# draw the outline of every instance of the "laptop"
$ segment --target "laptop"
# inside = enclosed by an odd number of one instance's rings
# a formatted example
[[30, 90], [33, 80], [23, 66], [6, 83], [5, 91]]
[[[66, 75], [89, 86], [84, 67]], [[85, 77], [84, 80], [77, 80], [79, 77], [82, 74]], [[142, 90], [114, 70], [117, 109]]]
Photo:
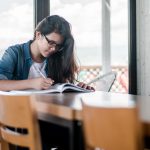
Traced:
[[96, 85], [96, 90], [101, 91], [109, 92], [116, 78], [116, 72], [112, 72], [114, 71], [110, 72], [109, 72], [103, 75], [99, 76], [92, 80], [88, 83], [87, 84], [89, 85], [93, 83], [97, 84]]

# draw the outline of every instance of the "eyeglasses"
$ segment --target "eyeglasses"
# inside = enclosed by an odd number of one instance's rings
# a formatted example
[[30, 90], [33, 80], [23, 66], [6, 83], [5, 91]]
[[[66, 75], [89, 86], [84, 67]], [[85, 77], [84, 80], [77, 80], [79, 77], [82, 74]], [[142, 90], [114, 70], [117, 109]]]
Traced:
[[46, 35], [43, 34], [43, 35], [50, 46], [54, 46], [56, 51], [57, 52], [58, 52], [62, 51], [64, 47], [63, 46], [62, 44], [58, 44], [54, 41], [53, 40], [49, 40], [46, 36]]

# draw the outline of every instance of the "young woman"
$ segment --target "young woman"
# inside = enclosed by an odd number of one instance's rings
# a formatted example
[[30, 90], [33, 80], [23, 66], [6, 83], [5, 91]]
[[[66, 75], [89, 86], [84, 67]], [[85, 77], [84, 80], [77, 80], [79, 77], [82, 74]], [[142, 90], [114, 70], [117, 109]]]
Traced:
[[[67, 82], [74, 83], [75, 79], [75, 75], [77, 72], [77, 67], [74, 55], [74, 41], [73, 37], [71, 33], [70, 24], [63, 18], [54, 14], [53, 16], [49, 16], [45, 18], [37, 25], [34, 35], [34, 39], [22, 44], [18, 44], [10, 47], [6, 50], [0, 62], [0, 90], [7, 91], [13, 90], [36, 89], [47, 89], [53, 84], [58, 83], [62, 83]], [[95, 90], [91, 87], [83, 83], [79, 83], [78, 86], [89, 89]]]

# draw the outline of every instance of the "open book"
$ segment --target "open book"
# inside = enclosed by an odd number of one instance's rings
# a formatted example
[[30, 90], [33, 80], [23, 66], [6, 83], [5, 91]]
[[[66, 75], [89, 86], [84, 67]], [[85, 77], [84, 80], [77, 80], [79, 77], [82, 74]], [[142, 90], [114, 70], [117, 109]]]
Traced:
[[55, 93], [70, 92], [92, 92], [92, 90], [85, 89], [73, 84], [69, 83], [61, 83], [56, 84], [52, 86], [50, 86], [50, 88], [46, 90], [37, 90], [33, 89], [29, 90], [15, 90], [8, 92], [6, 92], [0, 91], [0, 94], [7, 94], [11, 95], [20, 94], [42, 94], [51, 93]]

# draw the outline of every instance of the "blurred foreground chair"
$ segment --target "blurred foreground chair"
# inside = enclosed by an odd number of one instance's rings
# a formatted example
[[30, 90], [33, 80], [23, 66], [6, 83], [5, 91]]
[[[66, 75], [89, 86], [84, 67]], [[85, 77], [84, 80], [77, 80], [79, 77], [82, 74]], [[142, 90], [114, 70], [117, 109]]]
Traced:
[[[0, 150], [8, 150], [8, 143], [3, 140], [1, 134], [1, 130], [0, 133]], [[1, 127], [1, 123], [0, 125]]]
[[95, 148], [97, 148], [96, 150], [143, 150], [142, 133], [142, 128], [137, 116], [137, 112], [136, 108], [126, 108], [108, 107], [97, 104], [94, 106], [85, 99], [83, 101], [82, 99], [83, 109], [83, 127], [85, 135], [85, 141], [87, 149], [88, 150], [95, 150]]
[[96, 77], [96, 78], [92, 80], [88, 83], [87, 82], [88, 85], [94, 83], [96, 84], [96, 90], [101, 91], [109, 92], [110, 91], [113, 84], [116, 78], [116, 72], [110, 71], [112, 72], [109, 72], [103, 75], [99, 76]]
[[[23, 147], [28, 147], [29, 149], [30, 150], [42, 150], [41, 145], [40, 135], [39, 130], [38, 122], [35, 109], [34, 106], [34, 100], [32, 100], [30, 96], [11, 96], [1, 95], [0, 98], [0, 121], [1, 125], [0, 128], [2, 139], [10, 144], [11, 144]], [[17, 132], [19, 130], [16, 130], [17, 129], [24, 129], [28, 132], [27, 133], [23, 133]], [[12, 127], [14, 129], [15, 127], [15, 130], [16, 131], [12, 130]]]

